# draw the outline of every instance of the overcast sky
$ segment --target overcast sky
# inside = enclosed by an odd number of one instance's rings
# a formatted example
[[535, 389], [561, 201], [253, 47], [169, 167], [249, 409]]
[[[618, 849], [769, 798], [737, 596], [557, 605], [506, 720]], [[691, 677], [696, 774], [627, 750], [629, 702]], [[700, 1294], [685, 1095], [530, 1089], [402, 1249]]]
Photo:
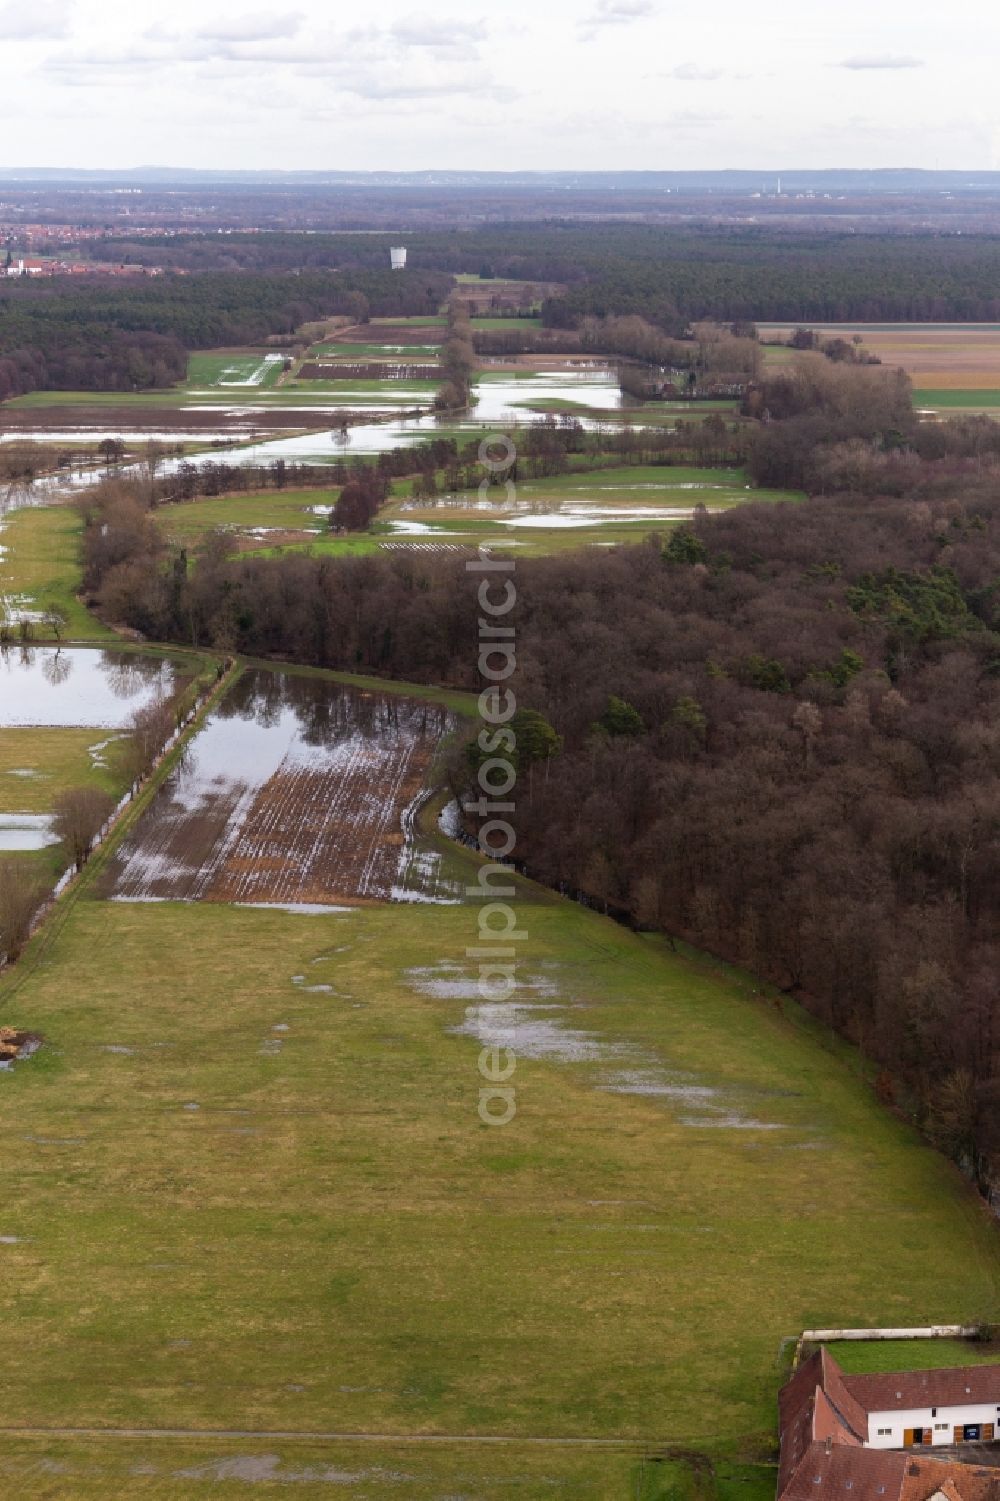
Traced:
[[1000, 9], [990, 0], [835, 0], [711, 0], [504, 0], [503, 5], [385, 0], [374, 6], [323, 0], [274, 0], [270, 5], [217, 0], [0, 0], [0, 166], [170, 166], [311, 169], [576, 169], [875, 166], [1000, 168], [1000, 97], [995, 78]]

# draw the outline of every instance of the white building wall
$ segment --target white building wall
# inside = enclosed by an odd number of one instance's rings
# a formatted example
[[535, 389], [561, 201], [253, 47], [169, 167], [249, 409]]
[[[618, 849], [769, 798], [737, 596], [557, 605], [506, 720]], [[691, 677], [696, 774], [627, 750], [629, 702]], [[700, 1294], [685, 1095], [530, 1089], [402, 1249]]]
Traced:
[[[997, 1427], [1000, 1422], [1000, 1404], [970, 1404], [965, 1406], [938, 1407], [933, 1417], [931, 1407], [869, 1414], [868, 1447], [884, 1449], [901, 1448], [904, 1444], [904, 1429], [931, 1429], [934, 1445], [954, 1443], [954, 1427], [969, 1424], [994, 1423], [996, 1435], [1000, 1437]], [[881, 1429], [889, 1429], [889, 1434], [879, 1433]]]

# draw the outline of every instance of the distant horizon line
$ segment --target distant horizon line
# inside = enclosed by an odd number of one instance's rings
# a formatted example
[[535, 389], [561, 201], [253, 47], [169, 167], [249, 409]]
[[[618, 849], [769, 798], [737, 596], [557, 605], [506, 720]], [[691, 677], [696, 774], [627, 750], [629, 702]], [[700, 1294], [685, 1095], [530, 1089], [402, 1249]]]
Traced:
[[1000, 168], [945, 168], [902, 165], [871, 167], [836, 166], [832, 167], [761, 166], [746, 168], [584, 168], [556, 167], [534, 168], [354, 168], [196, 167], [146, 163], [127, 167], [21, 166], [0, 167], [0, 181], [14, 179], [101, 177], [161, 178], [297, 178], [354, 180], [375, 179], [420, 179], [583, 180], [651, 179], [660, 181], [720, 178], [762, 180], [835, 177], [865, 178], [910, 177], [947, 179], [1000, 180]]

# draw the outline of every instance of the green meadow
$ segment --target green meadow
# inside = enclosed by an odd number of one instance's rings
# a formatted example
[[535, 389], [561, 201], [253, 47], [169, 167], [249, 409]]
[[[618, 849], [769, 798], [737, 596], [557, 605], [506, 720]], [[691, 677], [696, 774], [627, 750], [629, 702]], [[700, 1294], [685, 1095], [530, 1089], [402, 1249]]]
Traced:
[[113, 745], [118, 736], [109, 730], [88, 728], [2, 728], [0, 732], [0, 812], [49, 813], [59, 794], [71, 788], [90, 786], [109, 793], [119, 793], [123, 790], [121, 777], [116, 774]]
[[[797, 502], [803, 498], [798, 492], [749, 489], [742, 471], [659, 466], [590, 467], [557, 476], [517, 482], [517, 502], [551, 520], [545, 525], [506, 525], [501, 490], [497, 490], [498, 511], [483, 510], [475, 490], [429, 502], [411, 499], [412, 482], [404, 478], [393, 482], [391, 499], [368, 534], [330, 536], [324, 515], [315, 514], [313, 507], [333, 508], [337, 489], [241, 493], [158, 506], [155, 519], [173, 541], [191, 547], [217, 526], [244, 533], [299, 530], [314, 533], [306, 542], [290, 544], [332, 557], [367, 553], [390, 541], [412, 546], [449, 545], [476, 546], [484, 540], [516, 545], [520, 552], [535, 554], [598, 543], [607, 544], [640, 540], [652, 530], [665, 530], [686, 518], [699, 503], [718, 510], [750, 502]], [[289, 544], [271, 542], [260, 534], [253, 552], [268, 557]], [[403, 530], [414, 523], [428, 531], [414, 534]], [[673, 509], [678, 515], [664, 518], [657, 513]], [[583, 524], [565, 525], [569, 518]]]
[[827, 1347], [845, 1371], [856, 1373], [893, 1372], [904, 1370], [942, 1368], [997, 1362], [999, 1357], [997, 1341], [939, 1338], [877, 1341], [839, 1341], [830, 1343]]
[[[630, 1473], [651, 1444], [749, 1456], [769, 1450], [782, 1340], [808, 1325], [981, 1318], [996, 1294], [996, 1230], [964, 1181], [878, 1104], [858, 1061], [787, 1002], [721, 962], [641, 936], [519, 880], [523, 976], [530, 987], [514, 1032], [516, 1117], [500, 1129], [479, 1120], [477, 1057], [486, 1026], [465, 952], [478, 933], [474, 906], [368, 906], [319, 917], [205, 904], [126, 905], [95, 900], [86, 884], [0, 987], [0, 1016], [44, 1032], [48, 1046], [2, 1082], [0, 1116], [8, 1144], [33, 1143], [16, 1161], [0, 1231], [12, 1299], [0, 1335], [6, 1425], [60, 1429], [137, 1428], [302, 1434], [468, 1435], [579, 1440], [552, 1469], [601, 1495], [628, 1495], [623, 1457], [585, 1448], [584, 1439], [630, 1439]], [[474, 877], [474, 857], [453, 849], [449, 856]]]
[[0, 594], [12, 596], [30, 610], [41, 610], [55, 604], [65, 617], [64, 637], [80, 640], [106, 640], [113, 634], [87, 611], [77, 597], [80, 586], [79, 548], [83, 520], [72, 506], [42, 506], [14, 511], [5, 517], [0, 532], [4, 550], [0, 555]]
[[913, 400], [915, 407], [929, 409], [938, 408], [948, 411], [993, 411], [1000, 406], [1000, 389], [927, 389], [914, 389]]

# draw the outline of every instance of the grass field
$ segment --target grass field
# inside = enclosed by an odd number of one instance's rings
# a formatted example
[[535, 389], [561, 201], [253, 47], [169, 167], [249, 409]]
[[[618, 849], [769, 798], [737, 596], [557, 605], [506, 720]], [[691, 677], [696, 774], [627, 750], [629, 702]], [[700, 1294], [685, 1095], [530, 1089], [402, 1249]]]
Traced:
[[[0, 826], [4, 815], [44, 815], [52, 812], [58, 795], [71, 788], [95, 787], [118, 798], [126, 783], [114, 745], [115, 734], [106, 730], [59, 728], [0, 728]], [[13, 853], [0, 847], [0, 862], [15, 862], [29, 879], [40, 881], [50, 889], [70, 862], [59, 843], [50, 843], [35, 851]]]
[[121, 779], [115, 775], [113, 751], [108, 750], [113, 733], [106, 730], [64, 728], [0, 728], [0, 812], [46, 813], [50, 811], [58, 794], [72, 787], [92, 786], [108, 792], [121, 792]]
[[[803, 499], [798, 492], [747, 489], [743, 471], [659, 466], [621, 466], [583, 470], [551, 478], [519, 482], [518, 506], [554, 517], [549, 526], [509, 526], [501, 523], [507, 511], [485, 512], [479, 508], [477, 492], [460, 493], [457, 498], [424, 504], [410, 500], [411, 481], [395, 480], [392, 496], [370, 535], [330, 536], [324, 516], [313, 514], [313, 506], [332, 507], [337, 491], [273, 491], [231, 495], [161, 506], [154, 515], [173, 541], [194, 547], [211, 529], [222, 526], [257, 535], [254, 554], [269, 556], [292, 545], [308, 546], [326, 557], [370, 553], [386, 542], [420, 546], [475, 546], [486, 537], [517, 544], [518, 550], [538, 553], [591, 544], [636, 541], [651, 530], [664, 529], [685, 518], [699, 502], [720, 509], [752, 501], [793, 502]], [[311, 531], [314, 535], [299, 545], [287, 538], [269, 540], [265, 532], [290, 532]], [[591, 525], [562, 526], [563, 517], [584, 519], [592, 512]], [[394, 531], [394, 524], [413, 525], [429, 530], [416, 534]], [[661, 519], [658, 511], [677, 511], [676, 517]]]
[[112, 635], [76, 598], [80, 583], [79, 551], [82, 521], [75, 510], [67, 506], [43, 506], [13, 511], [3, 519], [1, 532], [4, 550], [0, 555], [0, 595], [11, 596], [29, 610], [42, 609], [56, 604], [68, 619], [63, 635], [77, 640], [106, 639]]
[[[2, 1019], [43, 1030], [50, 1046], [3, 1084], [0, 1108], [8, 1143], [37, 1143], [14, 1169], [1, 1226], [12, 1299], [0, 1335], [6, 1423], [554, 1436], [630, 1437], [722, 1449], [769, 1441], [780, 1340], [808, 1324], [980, 1318], [996, 1297], [996, 1230], [959, 1176], [878, 1106], [850, 1059], [788, 1005], [752, 996], [750, 981], [726, 967], [629, 934], [606, 919], [522, 885], [526, 970], [543, 984], [543, 1010], [520, 1016], [517, 1117], [500, 1132], [478, 1123], [475, 1027], [483, 1021], [461, 975], [476, 916], [469, 907], [368, 907], [320, 918], [202, 904], [119, 905], [81, 898], [0, 990]], [[573, 1454], [580, 1481], [599, 1487], [608, 1456]], [[670, 1085], [641, 1094], [659, 1070]]]
[[[107, 850], [15, 968], [0, 978], [0, 1020], [42, 1031], [44, 1050], [0, 1080], [0, 1117], [9, 1163], [0, 1245], [10, 1295], [0, 1333], [3, 1427], [240, 1430], [250, 1437], [89, 1438], [85, 1435], [4, 1436], [0, 1476], [19, 1497], [255, 1495], [280, 1488], [297, 1495], [637, 1498], [641, 1501], [765, 1501], [774, 1472], [737, 1463], [771, 1448], [782, 1341], [807, 1326], [989, 1319], [1000, 1270], [995, 1224], [958, 1174], [877, 1103], [859, 1060], [786, 1001], [726, 965], [626, 929], [518, 879], [525, 988], [512, 1015], [483, 1009], [465, 953], [477, 936], [475, 907], [371, 904], [320, 916], [209, 903], [121, 903], [94, 898]], [[537, 506], [701, 500], [765, 498], [715, 471], [634, 468], [570, 475], [523, 488]], [[46, 800], [89, 757], [87, 732], [0, 743], [0, 796]], [[75, 585], [76, 512], [54, 509], [16, 513], [7, 565]], [[478, 1121], [479, 1047], [513, 1027], [518, 1115], [502, 1130]], [[160, 523], [185, 537], [245, 509], [320, 503], [314, 492], [273, 492], [162, 509]], [[642, 1452], [667, 1443], [720, 1461], [710, 1487], [677, 1464], [642, 1463]], [[427, 1444], [422, 1435], [510, 1435], [509, 1448]], [[632, 1440], [624, 1449], [525, 1445], [536, 1438]], [[456, 871], [474, 877], [474, 856], [443, 845]], [[310, 1442], [328, 1433], [390, 1435], [392, 1440]], [[470, 697], [415, 690], [467, 713]], [[29, 764], [45, 776], [21, 783], [8, 774]], [[566, 531], [552, 545], [579, 545], [580, 532]]]
[[386, 327], [444, 327], [447, 323], [446, 315], [414, 315], [402, 317], [379, 317], [371, 319], [370, 327], [376, 330]]
[[984, 1363], [997, 1363], [1000, 1357], [996, 1343], [951, 1339], [914, 1339], [882, 1341], [841, 1341], [832, 1343], [827, 1347], [845, 1371], [858, 1373], [891, 1372], [913, 1369], [945, 1368]]
[[496, 507], [483, 508], [477, 492], [461, 492], [455, 497], [433, 502], [397, 500], [381, 511], [376, 527], [378, 534], [396, 527], [427, 527], [427, 532], [409, 537], [415, 545], [449, 544], [474, 546], [486, 538], [517, 547], [519, 555], [545, 553], [574, 547], [635, 542], [652, 531], [664, 531], [689, 518], [699, 503], [719, 510], [750, 502], [798, 502], [803, 498], [800, 492], [749, 489], [742, 470], [657, 466], [624, 466], [573, 472], [553, 477], [517, 482], [516, 509], [506, 506], [501, 489], [496, 491]]
[[498, 317], [486, 315], [474, 315], [470, 320], [473, 331], [480, 330], [488, 331], [505, 330], [513, 331], [524, 330], [536, 330], [541, 328], [541, 318], [537, 316], [503, 317]]
[[313, 346], [310, 351], [310, 357], [341, 358], [347, 360], [370, 359], [390, 360], [403, 363], [419, 359], [421, 364], [440, 355], [440, 344], [408, 344], [403, 348], [394, 348], [391, 343], [369, 342], [332, 342], [326, 341]]
[[154, 513], [157, 522], [172, 540], [185, 545], [193, 545], [213, 528], [230, 526], [249, 531], [260, 528], [309, 529], [319, 532], [325, 527], [325, 518], [314, 514], [311, 508], [321, 506], [332, 507], [338, 491], [317, 489], [307, 491], [273, 490], [199, 499], [162, 505]]
[[915, 388], [913, 395], [914, 404], [920, 408], [956, 409], [974, 411], [993, 411], [1000, 406], [1000, 383], [996, 389], [960, 389], [956, 388], [940, 389]]
[[[516, 1501], [545, 1496], [557, 1501], [606, 1501], [613, 1496], [635, 1501], [698, 1501], [689, 1469], [683, 1462], [643, 1462], [627, 1451], [580, 1451], [519, 1445], [424, 1444], [418, 1441], [377, 1444], [359, 1442], [307, 1443], [285, 1440], [245, 1441], [207, 1438], [169, 1441], [150, 1439], [40, 1440], [5, 1434], [0, 1465], [0, 1483], [6, 1483], [12, 1496], [63, 1501], [110, 1501], [121, 1496], [149, 1501], [197, 1501], [197, 1497], [290, 1496], [296, 1501], [368, 1501], [384, 1496], [399, 1501], [438, 1501], [446, 1496], [481, 1501]], [[751, 1472], [741, 1471], [734, 1485], [729, 1467], [719, 1476], [719, 1501], [767, 1501], [766, 1489], [774, 1490], [774, 1472], [764, 1471], [764, 1484], [755, 1491], [746, 1484]]]
[[281, 376], [283, 367], [281, 359], [275, 358], [276, 351], [263, 349], [258, 351], [211, 351], [192, 354], [189, 358], [187, 380], [189, 386], [205, 385], [222, 387], [233, 391], [246, 390], [250, 392], [275, 386]]

